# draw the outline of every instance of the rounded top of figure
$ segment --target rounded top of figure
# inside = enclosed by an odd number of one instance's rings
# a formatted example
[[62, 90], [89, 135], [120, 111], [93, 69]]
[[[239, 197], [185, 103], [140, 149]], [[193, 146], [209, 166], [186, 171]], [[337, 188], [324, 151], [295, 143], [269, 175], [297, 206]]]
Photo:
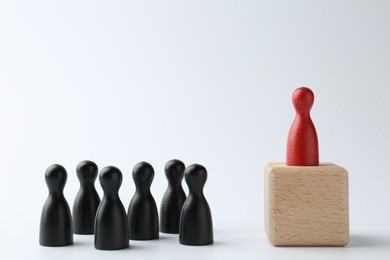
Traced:
[[150, 164], [146, 162], [140, 162], [134, 166], [132, 174], [135, 185], [138, 190], [149, 190], [150, 187], [152, 183], [154, 176], [154, 170], [151, 164]]
[[167, 179], [169, 183], [173, 185], [176, 184], [180, 184], [182, 181], [184, 177], [185, 165], [182, 161], [175, 159], [168, 161], [165, 166], [165, 174]]
[[306, 114], [310, 113], [310, 111], [313, 105], [314, 101], [314, 94], [311, 89], [310, 89], [306, 87], [300, 87], [295, 90], [292, 95], [292, 101], [295, 109], [297, 113]]
[[105, 193], [112, 194], [117, 194], [122, 182], [122, 174], [120, 170], [116, 167], [112, 166], [107, 166], [100, 171], [99, 178], [102, 187]]
[[64, 188], [67, 180], [67, 173], [64, 167], [58, 164], [54, 164], [50, 166], [46, 169], [45, 176], [45, 180], [47, 184], [50, 193], [54, 194], [55, 193], [63, 194], [62, 193]]
[[92, 183], [96, 180], [98, 173], [98, 166], [94, 162], [87, 160], [83, 160], [85, 161], [82, 161], [77, 165], [76, 172], [78, 178], [81, 184], [88, 183]]
[[188, 166], [185, 171], [185, 179], [189, 189], [189, 192], [193, 194], [196, 193], [201, 193], [205, 184], [207, 180], [207, 171], [205, 167], [199, 164], [195, 164]]

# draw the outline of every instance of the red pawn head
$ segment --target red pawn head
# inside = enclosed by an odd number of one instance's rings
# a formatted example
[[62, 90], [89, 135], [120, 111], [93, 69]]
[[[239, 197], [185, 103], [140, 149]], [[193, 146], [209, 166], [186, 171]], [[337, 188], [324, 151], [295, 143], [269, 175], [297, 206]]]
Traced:
[[314, 101], [314, 93], [308, 88], [302, 87], [294, 90], [292, 97], [292, 101], [296, 111], [296, 116], [290, 129], [287, 145], [287, 149], [286, 164], [290, 166], [319, 166], [318, 140], [316, 130], [310, 116], [310, 111]]

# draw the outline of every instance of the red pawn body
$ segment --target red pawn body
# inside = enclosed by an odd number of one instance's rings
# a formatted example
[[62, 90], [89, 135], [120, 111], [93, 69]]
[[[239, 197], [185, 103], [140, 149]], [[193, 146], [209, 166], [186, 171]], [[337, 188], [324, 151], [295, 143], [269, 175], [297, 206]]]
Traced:
[[310, 116], [310, 111], [314, 101], [314, 93], [308, 88], [302, 87], [297, 89], [293, 92], [292, 99], [293, 104], [296, 111], [296, 115], [289, 132], [287, 145], [286, 164], [290, 166], [319, 166], [319, 161], [318, 140], [316, 130]]

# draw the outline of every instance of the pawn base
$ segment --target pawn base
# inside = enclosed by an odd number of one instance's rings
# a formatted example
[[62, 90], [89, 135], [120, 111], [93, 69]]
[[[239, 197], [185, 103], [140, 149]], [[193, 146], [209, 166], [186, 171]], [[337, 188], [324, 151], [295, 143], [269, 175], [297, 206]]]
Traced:
[[188, 246], [202, 246], [211, 245], [213, 244], [213, 240], [203, 241], [185, 241], [182, 239], [180, 239], [179, 242], [180, 244]]

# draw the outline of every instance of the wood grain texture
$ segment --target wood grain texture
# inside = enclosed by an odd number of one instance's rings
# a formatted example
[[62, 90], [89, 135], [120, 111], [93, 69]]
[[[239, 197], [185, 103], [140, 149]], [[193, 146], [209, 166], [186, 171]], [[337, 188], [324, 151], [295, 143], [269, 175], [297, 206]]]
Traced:
[[265, 224], [266, 232], [271, 243], [275, 246], [343, 246], [347, 244], [349, 239], [348, 185], [348, 174], [345, 169], [332, 163], [322, 163], [318, 166], [287, 166], [283, 163], [268, 163], [265, 168]]

